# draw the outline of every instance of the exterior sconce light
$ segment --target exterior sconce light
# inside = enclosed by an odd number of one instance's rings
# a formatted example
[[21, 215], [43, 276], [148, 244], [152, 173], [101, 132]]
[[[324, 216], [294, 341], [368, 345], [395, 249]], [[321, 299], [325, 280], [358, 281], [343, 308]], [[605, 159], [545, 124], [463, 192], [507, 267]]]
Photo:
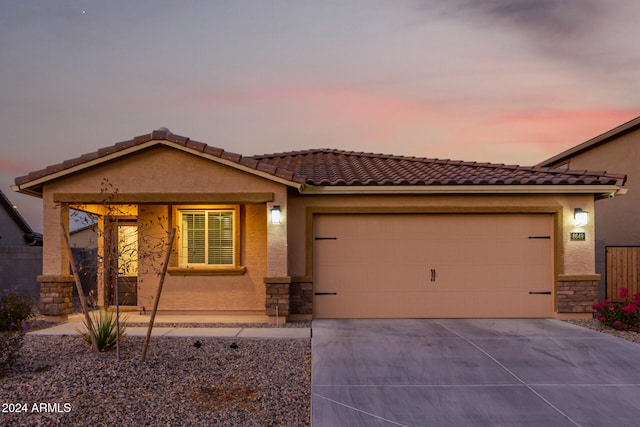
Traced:
[[274, 205], [271, 209], [271, 223], [275, 225], [282, 223], [281, 222], [281, 210], [279, 205]]
[[584, 226], [588, 224], [588, 212], [583, 210], [580, 208], [575, 208], [574, 211], [574, 225], [577, 226]]

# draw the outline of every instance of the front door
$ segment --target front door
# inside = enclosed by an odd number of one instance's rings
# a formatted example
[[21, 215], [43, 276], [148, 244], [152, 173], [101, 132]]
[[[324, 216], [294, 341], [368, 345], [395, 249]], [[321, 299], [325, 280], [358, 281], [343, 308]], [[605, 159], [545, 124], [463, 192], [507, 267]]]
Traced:
[[105, 280], [107, 295], [111, 305], [118, 304], [122, 306], [137, 306], [138, 247], [138, 229], [136, 220], [110, 218], [107, 230], [107, 237], [105, 247], [105, 257], [108, 258], [109, 266], [105, 271]]

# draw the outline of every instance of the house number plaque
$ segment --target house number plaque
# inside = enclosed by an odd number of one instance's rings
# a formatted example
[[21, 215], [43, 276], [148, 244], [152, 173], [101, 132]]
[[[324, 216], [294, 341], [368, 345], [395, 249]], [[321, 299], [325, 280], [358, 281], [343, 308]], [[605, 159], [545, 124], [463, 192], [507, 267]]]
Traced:
[[586, 236], [586, 233], [584, 232], [571, 232], [570, 235], [570, 240], [575, 241], [584, 241]]

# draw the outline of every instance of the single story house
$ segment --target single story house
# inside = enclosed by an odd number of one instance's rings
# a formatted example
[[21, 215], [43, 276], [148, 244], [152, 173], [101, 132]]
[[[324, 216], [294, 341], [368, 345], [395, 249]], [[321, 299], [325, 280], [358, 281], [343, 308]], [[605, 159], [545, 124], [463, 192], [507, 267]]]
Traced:
[[[595, 203], [595, 229], [596, 273], [601, 275], [599, 295], [601, 299], [607, 298], [616, 300], [621, 287], [629, 288], [632, 293], [640, 292], [640, 230], [636, 218], [640, 208], [640, 194], [632, 190], [627, 196]], [[613, 170], [627, 174], [627, 186], [632, 189], [640, 186], [640, 116], [636, 118], [539, 163], [537, 166], [566, 169]]]
[[[318, 149], [245, 157], [161, 129], [46, 168], [15, 179], [15, 191], [43, 198], [45, 240], [41, 293], [52, 298], [46, 301], [65, 301], [73, 282], [64, 245], [71, 209], [96, 214], [103, 230], [98, 247], [99, 304], [108, 303], [110, 248], [118, 248], [117, 274], [127, 283], [134, 283], [135, 295], [129, 295], [127, 304], [149, 310], [153, 305], [170, 230], [176, 230], [158, 310], [165, 312], [233, 312], [260, 313], [283, 320], [297, 318], [591, 317], [591, 305], [596, 301], [599, 276], [594, 270], [594, 200], [612, 198], [623, 192], [626, 176], [618, 174], [409, 157], [325, 149]], [[71, 306], [54, 303], [41, 307], [47, 316], [67, 316]]]

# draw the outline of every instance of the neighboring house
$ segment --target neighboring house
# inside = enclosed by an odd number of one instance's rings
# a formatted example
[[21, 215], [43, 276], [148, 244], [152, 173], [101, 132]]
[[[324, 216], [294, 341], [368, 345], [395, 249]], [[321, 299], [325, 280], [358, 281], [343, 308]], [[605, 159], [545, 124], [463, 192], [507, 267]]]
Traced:
[[0, 247], [14, 246], [42, 246], [42, 235], [33, 231], [29, 225], [18, 211], [15, 205], [11, 203], [4, 193], [0, 189]]
[[631, 190], [626, 196], [611, 200], [598, 202], [595, 206], [596, 254], [596, 272], [602, 276], [600, 287], [600, 298], [617, 299], [619, 287], [628, 287], [632, 293], [640, 292], [640, 229], [637, 218], [640, 211], [640, 194], [637, 190], [640, 186], [640, 116], [630, 121], [540, 163], [536, 166], [572, 169], [613, 170], [627, 174], [627, 185]]
[[31, 296], [34, 300], [39, 297], [40, 286], [36, 278], [42, 271], [42, 235], [33, 231], [14, 205], [9, 200], [4, 193], [0, 190], [0, 292], [4, 289], [17, 289]]
[[[99, 237], [97, 224], [92, 223], [88, 218], [80, 222], [83, 226], [70, 230], [70, 243], [81, 282], [84, 294], [88, 294], [92, 291], [92, 295], [97, 293], [98, 255], [98, 243]], [[69, 224], [71, 229], [73, 224]], [[77, 295], [76, 289], [73, 290]]]
[[[71, 208], [97, 214], [103, 231], [99, 246], [99, 304], [109, 303], [109, 278], [104, 272], [114, 263], [108, 249], [118, 247], [118, 271], [123, 283], [135, 283], [128, 304], [149, 309], [153, 306], [169, 230], [177, 229], [158, 309], [176, 312], [241, 312], [293, 318], [590, 317], [599, 277], [594, 271], [594, 200], [613, 197], [623, 190], [625, 175], [397, 156], [322, 149], [245, 157], [173, 134], [164, 128], [17, 178], [14, 190], [43, 198], [45, 247], [41, 294], [68, 293], [73, 280], [68, 273], [68, 257], [63, 245]], [[52, 304], [41, 307], [47, 315], [66, 316], [70, 307]], [[587, 224], [573, 222], [577, 209], [589, 212]]]
[[72, 248], [91, 249], [97, 249], [98, 245], [98, 235], [97, 224], [88, 224], [74, 229], [70, 231], [70, 243]]

